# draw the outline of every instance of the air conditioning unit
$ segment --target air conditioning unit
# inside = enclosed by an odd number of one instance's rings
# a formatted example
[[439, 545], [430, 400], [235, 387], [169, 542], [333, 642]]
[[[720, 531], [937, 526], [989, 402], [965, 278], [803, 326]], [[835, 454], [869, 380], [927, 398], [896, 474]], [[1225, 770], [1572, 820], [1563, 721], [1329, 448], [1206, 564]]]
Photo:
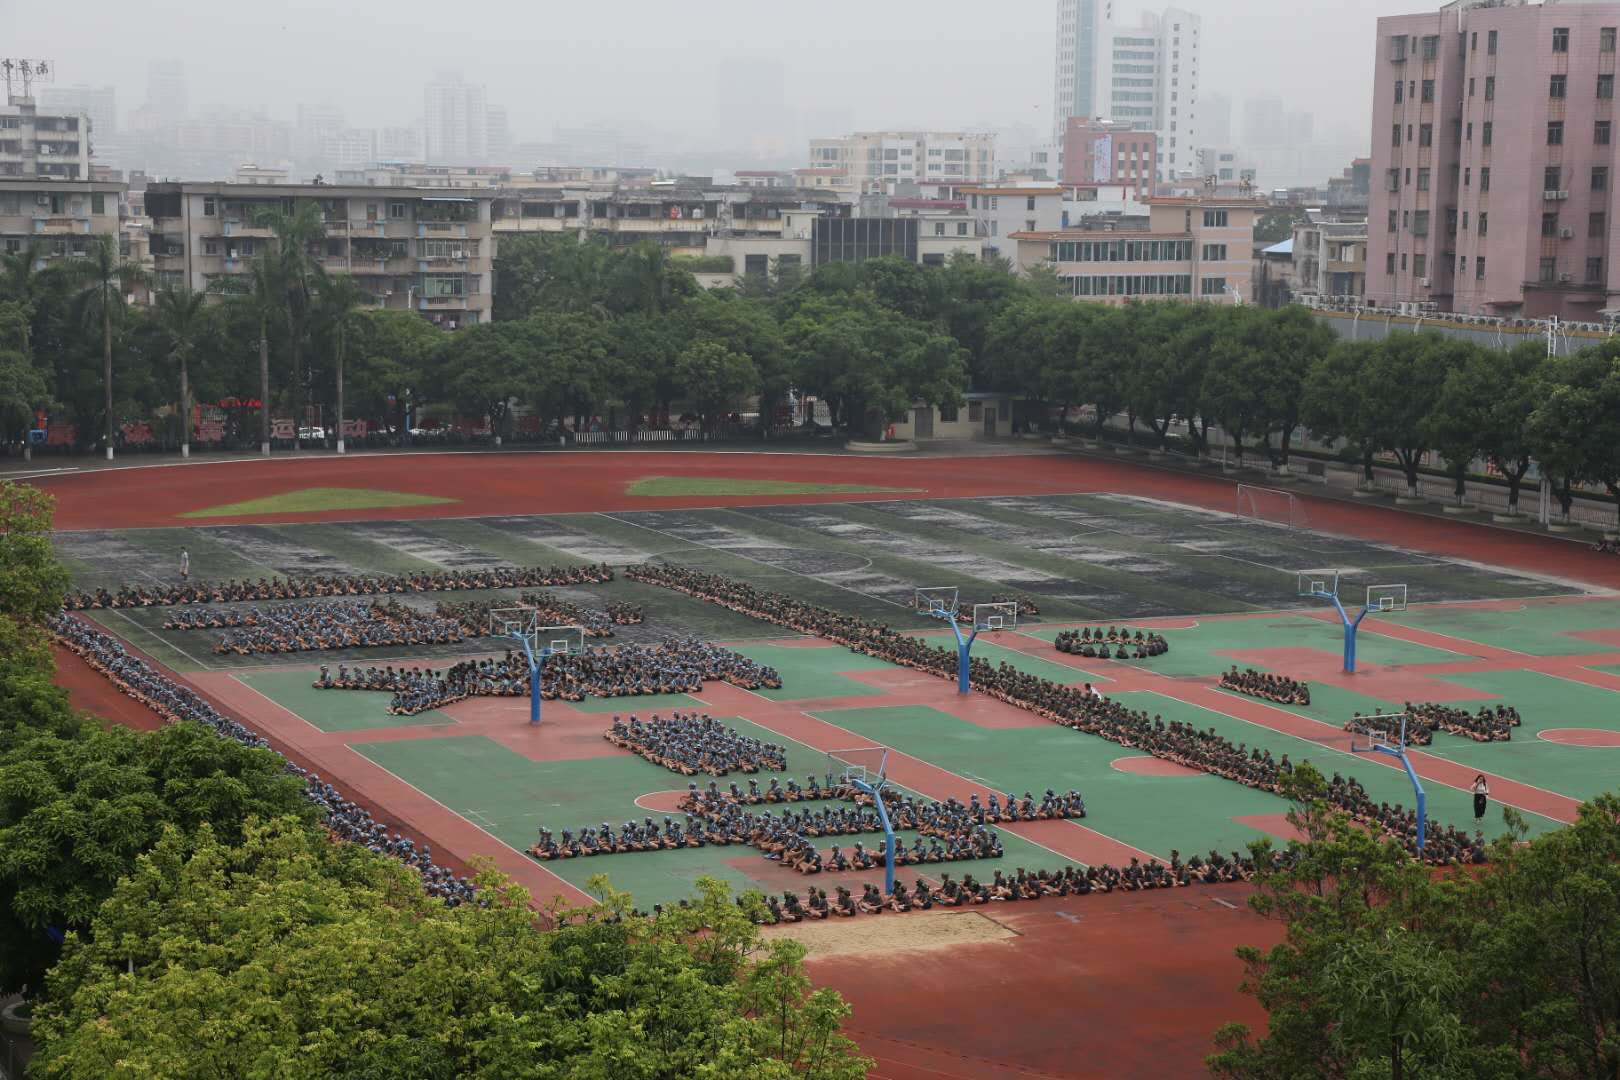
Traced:
[[1573, 274], [1566, 272], [1558, 274], [1560, 283], [1570, 283], [1573, 279]]
[[1570, 227], [1561, 227], [1559, 233], [1560, 238], [1565, 239], [1571, 239], [1574, 235], [1574, 230]]
[[1431, 279], [1426, 277], [1419, 279], [1419, 285], [1424, 288], [1427, 288], [1431, 286]]

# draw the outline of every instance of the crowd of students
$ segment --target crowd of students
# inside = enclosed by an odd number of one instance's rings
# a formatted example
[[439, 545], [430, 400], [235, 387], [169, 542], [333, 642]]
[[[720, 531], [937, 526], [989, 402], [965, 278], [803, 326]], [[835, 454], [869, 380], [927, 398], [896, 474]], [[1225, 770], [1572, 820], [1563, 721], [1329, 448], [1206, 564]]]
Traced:
[[991, 597], [991, 603], [1005, 604], [1010, 603], [1015, 605], [1017, 614], [1021, 617], [1033, 617], [1039, 615], [1039, 608], [1032, 598], [1023, 594], [996, 594]]
[[[826, 889], [811, 885], [804, 897], [790, 890], [764, 897], [764, 910], [756, 918], [767, 925], [871, 914], [1078, 896], [1100, 893], [1223, 884], [1251, 880], [1257, 869], [1251, 857], [1234, 852], [1228, 857], [1212, 851], [1207, 859], [1196, 856], [1184, 863], [1175, 852], [1168, 866], [1153, 859], [1145, 864], [1134, 858], [1123, 869], [1104, 864], [1083, 868], [1070, 865], [1056, 871], [1018, 869], [1010, 875], [997, 869], [989, 882], [979, 882], [970, 873], [958, 881], [943, 873], [937, 886], [919, 876], [911, 887], [898, 880], [892, 895], [885, 896], [875, 884], [864, 884], [858, 901], [849, 886], [837, 885], [830, 897]], [[1272, 857], [1274, 867], [1285, 866], [1291, 856], [1278, 850]]]
[[1494, 707], [1483, 705], [1475, 712], [1439, 703], [1425, 703], [1415, 704], [1408, 702], [1404, 706], [1407, 715], [1430, 727], [1480, 742], [1509, 741], [1512, 737], [1512, 729], [1523, 724], [1516, 707], [1499, 704]]
[[[253, 608], [240, 615], [237, 625], [220, 636], [211, 649], [215, 654], [253, 655], [366, 647], [458, 644], [467, 635], [459, 620], [426, 613], [395, 600], [363, 602], [296, 603], [268, 609]], [[212, 621], [207, 608], [192, 612]]]
[[1278, 674], [1247, 669], [1240, 671], [1235, 665], [1220, 676], [1219, 686], [1223, 689], [1286, 705], [1310, 706], [1311, 701], [1308, 683]]
[[1128, 629], [1121, 629], [1110, 626], [1105, 633], [1099, 626], [1094, 635], [1091, 628], [1085, 627], [1078, 631], [1068, 630], [1059, 633], [1052, 643], [1058, 651], [1079, 656], [1118, 660], [1150, 658], [1168, 653], [1168, 643], [1162, 635], [1139, 629], [1133, 633]]
[[627, 719], [615, 714], [604, 738], [615, 745], [628, 750], [655, 764], [690, 777], [702, 773], [722, 777], [733, 771], [751, 774], [764, 770], [783, 770], [786, 766], [785, 747], [748, 737], [705, 714], [676, 712], [666, 719], [655, 713], [645, 722], [632, 713]]
[[[166, 677], [126, 651], [120, 642], [78, 618], [61, 614], [46, 623], [56, 641], [73, 652], [127, 695], [171, 722], [199, 722], [220, 736], [252, 747], [269, 749], [264, 738], [220, 713], [189, 688]], [[344, 797], [338, 789], [302, 767], [286, 761], [285, 770], [303, 780], [305, 797], [321, 809], [326, 825], [335, 837], [364, 845], [370, 850], [396, 858], [418, 871], [428, 892], [452, 906], [477, 900], [474, 883], [433, 861], [431, 849], [397, 832], [391, 833], [363, 807]]]
[[[1275, 761], [1269, 752], [1231, 743], [1212, 728], [1204, 732], [1107, 698], [1089, 684], [1079, 687], [1062, 685], [1003, 665], [975, 664], [970, 672], [975, 686], [995, 697], [1056, 722], [1175, 763], [1278, 794], [1291, 765], [1286, 758]], [[883, 625], [680, 565], [646, 565], [627, 567], [625, 577], [675, 590], [756, 618], [844, 644], [854, 651], [948, 678], [956, 675], [956, 653], [929, 645], [925, 639], [900, 634]], [[1389, 834], [1415, 853], [1416, 815], [1399, 804], [1373, 803], [1357, 782], [1336, 777], [1328, 792], [1337, 807]], [[1426, 859], [1439, 863], [1469, 860], [1476, 849], [1483, 855], [1483, 841], [1431, 820], [1427, 824]]]
[[605, 610], [587, 609], [548, 592], [526, 592], [521, 595], [521, 604], [536, 608], [542, 621], [560, 625], [582, 625], [588, 637], [613, 637], [615, 626], [640, 624], [645, 620], [640, 606], [621, 601], [610, 603]]
[[[744, 689], [781, 688], [782, 682], [776, 669], [700, 639], [670, 639], [655, 645], [623, 645], [612, 648], [592, 646], [581, 653], [549, 655], [542, 664], [541, 698], [548, 700], [582, 701], [586, 695], [611, 697], [700, 692], [705, 681], [724, 681]], [[445, 669], [376, 667], [350, 669], [340, 664], [336, 678], [323, 666], [314, 686], [319, 689], [389, 691], [394, 695], [388, 708], [393, 715], [412, 715], [476, 696], [526, 696], [530, 693], [527, 659], [509, 649], [501, 659], [464, 660]]]
[[506, 566], [474, 570], [464, 569], [396, 575], [319, 575], [303, 578], [236, 580], [151, 586], [124, 586], [113, 592], [106, 589], [72, 591], [63, 600], [66, 610], [125, 608], [231, 602], [318, 598], [487, 589], [511, 589], [604, 583], [613, 580], [613, 570], [605, 564], [580, 566], [524, 567]]

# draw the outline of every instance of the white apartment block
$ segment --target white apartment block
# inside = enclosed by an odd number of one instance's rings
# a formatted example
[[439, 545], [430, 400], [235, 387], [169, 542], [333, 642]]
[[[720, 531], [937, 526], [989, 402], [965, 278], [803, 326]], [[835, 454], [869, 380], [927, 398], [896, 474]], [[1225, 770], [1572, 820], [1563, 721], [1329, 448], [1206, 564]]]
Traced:
[[[935, 181], [981, 183], [995, 179], [995, 135], [957, 132], [859, 132], [844, 137], [812, 139], [810, 143], [810, 180], [818, 174], [841, 181], [836, 189], [830, 184], [826, 187], [858, 195], [889, 192], [897, 185]], [[801, 177], [801, 186], [811, 186]]]
[[0, 178], [23, 177], [57, 180], [88, 180], [90, 176], [91, 143], [89, 117], [81, 113], [55, 113], [38, 110], [32, 98], [13, 97], [0, 112]]
[[1121, 27], [1113, 24], [1113, 4], [1107, 0], [1058, 0], [1058, 40], [1054, 76], [1054, 131], [1060, 141], [1068, 118], [1074, 116], [1127, 123], [1137, 130], [1155, 132], [1157, 139], [1156, 178], [1166, 180], [1193, 175], [1196, 168], [1201, 16], [1177, 7], [1144, 14], [1138, 27]]
[[119, 181], [55, 180], [42, 177], [0, 176], [0, 251], [8, 255], [23, 253], [34, 244], [43, 260], [88, 255], [95, 236], [120, 236], [119, 200], [125, 185]]
[[249, 274], [253, 259], [269, 250], [274, 234], [260, 221], [263, 211], [290, 211], [301, 201], [312, 200], [321, 207], [326, 231], [316, 258], [327, 272], [351, 274], [380, 307], [417, 311], [434, 323], [453, 329], [490, 320], [494, 242], [491, 227], [492, 192], [447, 192], [431, 189], [379, 189], [340, 185], [248, 185], [211, 182], [149, 183], [144, 206], [152, 224], [150, 242], [157, 285], [183, 285], [195, 291], [207, 291], [219, 278]]
[[975, 219], [984, 245], [984, 256], [1017, 260], [1017, 242], [1011, 239], [1013, 233], [1057, 230], [1065, 227], [1064, 206], [1067, 190], [1054, 186], [961, 187], [956, 196], [966, 201], [968, 214]]
[[425, 114], [424, 119], [426, 161], [437, 164], [477, 164], [485, 162], [488, 156], [487, 141], [489, 118], [484, 85], [465, 83], [457, 74], [441, 74], [437, 80], [426, 85], [424, 95]]

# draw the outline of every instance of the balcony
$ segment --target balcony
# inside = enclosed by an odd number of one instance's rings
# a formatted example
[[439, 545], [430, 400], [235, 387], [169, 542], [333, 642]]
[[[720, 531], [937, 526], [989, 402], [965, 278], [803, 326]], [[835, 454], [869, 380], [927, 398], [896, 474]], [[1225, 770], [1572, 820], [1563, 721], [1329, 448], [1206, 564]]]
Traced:
[[37, 216], [33, 219], [35, 235], [85, 235], [91, 232], [91, 220], [87, 217], [80, 217], [60, 215]]
[[418, 222], [417, 236], [423, 238], [431, 237], [436, 238], [466, 238], [468, 235], [466, 223], [444, 222]]
[[273, 238], [274, 234], [273, 230], [266, 226], [262, 226], [250, 220], [230, 219], [223, 219], [220, 224], [221, 228], [220, 236], [231, 237]]
[[345, 234], [349, 232], [349, 221], [345, 218], [323, 218], [323, 227], [328, 234]]
[[453, 308], [467, 308], [468, 297], [464, 295], [459, 296], [418, 296], [418, 305], [421, 310]]
[[609, 231], [624, 232], [705, 232], [718, 223], [705, 218], [617, 218], [608, 220], [604, 223]]

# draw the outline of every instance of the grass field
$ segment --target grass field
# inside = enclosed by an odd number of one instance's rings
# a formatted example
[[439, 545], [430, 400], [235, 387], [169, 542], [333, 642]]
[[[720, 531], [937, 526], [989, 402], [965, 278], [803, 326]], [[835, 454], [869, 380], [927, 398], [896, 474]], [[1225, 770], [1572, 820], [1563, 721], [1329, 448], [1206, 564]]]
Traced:
[[[1071, 495], [356, 523], [265, 524], [56, 534], [57, 549], [82, 586], [174, 581], [179, 546], [190, 549], [194, 577], [249, 577], [450, 568], [502, 563], [683, 562], [920, 634], [940, 629], [911, 610], [916, 587], [957, 584], [965, 604], [1013, 590], [1037, 598], [1041, 617], [976, 643], [975, 655], [1064, 683], [1093, 682], [1137, 707], [1360, 779], [1377, 800], [1411, 802], [1404, 773], [1344, 750], [1341, 726], [1353, 711], [1393, 710], [1406, 700], [1515, 704], [1526, 719], [1509, 743], [1480, 744], [1442, 733], [1423, 755], [1431, 815], [1471, 829], [1465, 777], [1487, 771], [1500, 799], [1519, 798], [1533, 832], [1554, 828], [1579, 801], [1614, 785], [1620, 750], [1542, 739], [1557, 728], [1620, 732], [1620, 647], [1620, 599], [1572, 595], [1567, 585], [1367, 542], [1298, 531], [1125, 496]], [[494, 711], [472, 702], [411, 718], [387, 717], [381, 695], [313, 690], [314, 663], [444, 663], [455, 654], [345, 653], [247, 659], [214, 656], [209, 632], [163, 632], [160, 608], [96, 613], [102, 624], [207, 687], [231, 686], [257, 726], [298, 745], [343, 750], [322, 771], [382, 769], [485, 832], [496, 858], [517, 861], [541, 824], [559, 831], [649, 815], [636, 799], [685, 787], [685, 778], [603, 745], [599, 734], [613, 712], [700, 709], [788, 747], [790, 776], [823, 772], [831, 747], [888, 746], [896, 778], [931, 799], [968, 792], [1081, 789], [1091, 811], [1084, 823], [1003, 831], [1004, 860], [939, 868], [952, 873], [1060, 865], [1101, 844], [1153, 855], [1236, 848], [1278, 831], [1282, 800], [1208, 775], [1144, 775], [1130, 764], [1140, 754], [976, 695], [964, 702], [946, 680], [930, 679], [659, 588], [623, 580], [558, 591], [587, 607], [618, 600], [643, 605], [647, 622], [621, 631], [626, 642], [684, 634], [727, 643], [782, 672], [784, 688], [755, 695], [711, 684], [695, 695], [547, 704], [548, 724], [528, 730], [518, 701]], [[766, 888], [802, 887], [748, 848], [595, 857], [546, 866], [576, 886], [602, 871], [645, 904], [683, 896], [702, 872]], [[1416, 605], [1409, 613], [1369, 616], [1359, 638], [1363, 675], [1337, 674], [1341, 629], [1318, 606], [1295, 608], [1294, 570], [1303, 566], [1340, 566], [1346, 598], [1372, 583], [1406, 582]], [[1150, 625], [1159, 618], [1171, 651], [1142, 664], [1087, 661], [1056, 654], [1050, 642], [1064, 625]], [[1214, 678], [1233, 663], [1308, 678], [1314, 687], [1311, 707], [1279, 709], [1213, 690]], [[471, 642], [460, 653], [501, 651], [498, 643]]]
[[276, 495], [235, 502], [184, 513], [178, 516], [191, 519], [320, 512], [318, 511], [394, 508], [422, 505], [451, 503], [456, 500], [427, 495], [364, 489], [313, 487]]

